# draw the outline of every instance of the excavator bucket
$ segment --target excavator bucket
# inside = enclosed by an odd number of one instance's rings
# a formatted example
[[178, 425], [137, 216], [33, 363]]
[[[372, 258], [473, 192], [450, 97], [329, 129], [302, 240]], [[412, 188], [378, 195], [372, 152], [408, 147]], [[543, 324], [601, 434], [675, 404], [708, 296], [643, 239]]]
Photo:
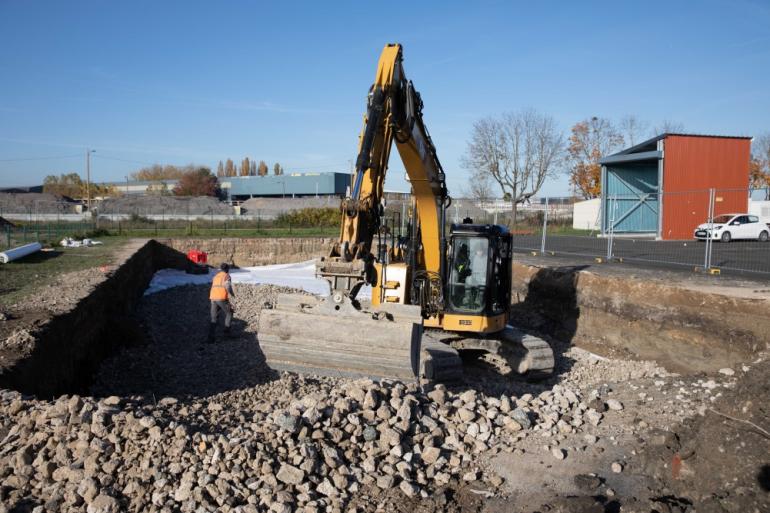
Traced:
[[391, 305], [373, 312], [357, 310], [347, 299], [340, 303], [300, 294], [280, 295], [271, 309], [263, 309], [259, 321], [258, 341], [269, 366], [275, 369], [311, 374], [353, 377], [393, 378], [404, 380], [416, 379], [421, 372], [422, 319], [419, 306], [403, 305]]

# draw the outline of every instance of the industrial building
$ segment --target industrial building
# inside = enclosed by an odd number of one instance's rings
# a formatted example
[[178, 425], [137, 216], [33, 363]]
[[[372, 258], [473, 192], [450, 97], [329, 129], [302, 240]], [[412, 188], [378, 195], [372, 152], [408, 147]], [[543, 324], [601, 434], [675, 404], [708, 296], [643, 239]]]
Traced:
[[[278, 175], [223, 177], [218, 178], [220, 188], [226, 197], [232, 201], [240, 201], [257, 197], [276, 197], [343, 196], [350, 182], [350, 175], [345, 173], [315, 173], [310, 172]], [[125, 195], [146, 195], [172, 191], [177, 184], [177, 180], [168, 180], [156, 181], [138, 181], [106, 182], [99, 185], [110, 186]]]
[[178, 180], [172, 179], [160, 180], [137, 181], [137, 180], [117, 182], [107, 182], [101, 183], [98, 185], [112, 188], [124, 195], [147, 195], [154, 194], [171, 193], [177, 184]]
[[253, 176], [246, 176], [219, 178], [220, 187], [231, 201], [240, 201], [255, 197], [296, 197], [319, 196], [344, 196], [346, 190], [350, 183], [350, 175], [346, 173], [329, 172], [331, 173], [295, 173], [279, 175]]
[[750, 151], [751, 137], [665, 133], [601, 159], [601, 233], [646, 235], [666, 240], [692, 238], [694, 228], [708, 219], [711, 189], [715, 189], [714, 213], [747, 212]]

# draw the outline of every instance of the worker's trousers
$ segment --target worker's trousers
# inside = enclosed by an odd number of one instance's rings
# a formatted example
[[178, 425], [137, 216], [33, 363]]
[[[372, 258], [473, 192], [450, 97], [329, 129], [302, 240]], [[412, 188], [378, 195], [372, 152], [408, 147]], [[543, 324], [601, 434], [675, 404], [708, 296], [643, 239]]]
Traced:
[[225, 328], [230, 328], [231, 323], [233, 315], [229, 302], [225, 300], [219, 301], [211, 301], [210, 316], [210, 322], [213, 324], [217, 324], [218, 314], [221, 309], [225, 314], [225, 320], [224, 322]]

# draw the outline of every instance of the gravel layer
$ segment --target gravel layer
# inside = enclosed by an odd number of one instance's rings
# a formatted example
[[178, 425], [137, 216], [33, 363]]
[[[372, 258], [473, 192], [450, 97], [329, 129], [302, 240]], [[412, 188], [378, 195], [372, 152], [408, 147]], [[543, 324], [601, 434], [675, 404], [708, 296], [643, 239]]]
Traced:
[[[439, 385], [423, 389], [412, 383], [298, 376], [269, 370], [259, 349], [256, 331], [261, 306], [286, 288], [242, 285], [236, 287], [234, 337], [206, 345], [208, 318], [207, 287], [192, 286], [170, 289], [144, 298], [139, 311], [147, 338], [105, 362], [94, 381], [91, 397], [63, 396], [48, 402], [0, 390], [0, 510], [113, 512], [118, 511], [410, 511], [571, 511], [580, 504], [598, 512], [622, 504], [642, 505], [642, 488], [612, 489], [607, 483], [612, 479], [625, 479], [625, 468], [634, 461], [636, 440], [697, 412], [737, 379], [721, 373], [716, 379], [684, 378], [670, 374], [650, 362], [611, 361], [579, 349], [557, 345], [557, 375], [547, 382], [534, 384], [499, 375], [497, 363], [485, 358], [468, 365], [466, 385], [450, 388]], [[531, 497], [515, 487], [529, 479], [542, 480], [562, 472], [579, 486], [582, 494], [528, 484]], [[582, 470], [593, 457], [611, 458], [589, 472]]]

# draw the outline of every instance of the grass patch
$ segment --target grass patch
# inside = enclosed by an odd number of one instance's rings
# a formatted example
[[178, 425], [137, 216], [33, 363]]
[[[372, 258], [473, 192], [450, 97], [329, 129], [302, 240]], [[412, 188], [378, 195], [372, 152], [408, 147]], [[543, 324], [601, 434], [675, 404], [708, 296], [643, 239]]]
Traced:
[[60, 274], [92, 268], [107, 264], [113, 263], [116, 251], [126, 242], [126, 238], [106, 237], [100, 239], [103, 245], [80, 248], [69, 248], [55, 247], [53, 251], [47, 252], [38, 252], [21, 259], [5, 264], [0, 264], [0, 306], [6, 307], [33, 293], [40, 287], [50, 283]]
[[[279, 237], [338, 237], [340, 228], [334, 227], [315, 227], [299, 228], [295, 227], [237, 228], [207, 227], [201, 226], [170, 228], [135, 228], [121, 229], [120, 236], [125, 237], [158, 238], [177, 238], [194, 237], [217, 238], [256, 238]], [[117, 237], [117, 232], [109, 232], [112, 236]]]

